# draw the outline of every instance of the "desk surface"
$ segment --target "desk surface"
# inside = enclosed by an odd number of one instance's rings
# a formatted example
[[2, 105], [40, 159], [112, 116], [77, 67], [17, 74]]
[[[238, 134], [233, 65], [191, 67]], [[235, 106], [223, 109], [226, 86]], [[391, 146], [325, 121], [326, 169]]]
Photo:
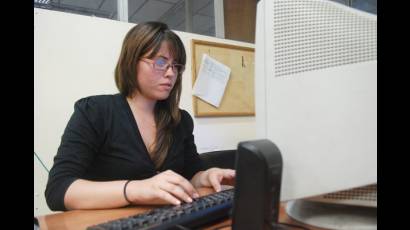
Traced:
[[[112, 220], [113, 220], [145, 212], [159, 206], [132, 206], [128, 207], [115, 209], [95, 210], [77, 210], [58, 213], [38, 217], [41, 230], [51, 230], [55, 229], [68, 230], [72, 230], [85, 229], [89, 226]], [[308, 229], [317, 230], [321, 230], [318, 228], [314, 228], [304, 225], [289, 218], [285, 211], [285, 204], [283, 202], [280, 208], [279, 222], [284, 223], [294, 224], [307, 227]], [[226, 219], [211, 226], [204, 229], [213, 229], [217, 228], [226, 230], [231, 229], [230, 227], [231, 219]], [[212, 193], [214, 190], [207, 188], [202, 188], [197, 191], [203, 196]], [[227, 226], [228, 227], [220, 228], [223, 226]]]

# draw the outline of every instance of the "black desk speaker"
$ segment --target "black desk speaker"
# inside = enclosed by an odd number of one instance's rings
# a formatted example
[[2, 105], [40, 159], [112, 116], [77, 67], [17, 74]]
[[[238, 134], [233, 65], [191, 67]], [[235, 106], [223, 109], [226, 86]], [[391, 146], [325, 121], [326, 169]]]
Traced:
[[282, 158], [279, 150], [275, 144], [268, 140], [264, 139], [260, 140], [241, 142], [238, 145], [235, 164], [236, 174], [235, 190], [232, 217], [232, 228], [235, 230], [246, 230], [253, 229], [257, 230], [268, 229], [274, 229], [274, 224], [278, 222], [280, 201], [280, 195], [282, 172]]

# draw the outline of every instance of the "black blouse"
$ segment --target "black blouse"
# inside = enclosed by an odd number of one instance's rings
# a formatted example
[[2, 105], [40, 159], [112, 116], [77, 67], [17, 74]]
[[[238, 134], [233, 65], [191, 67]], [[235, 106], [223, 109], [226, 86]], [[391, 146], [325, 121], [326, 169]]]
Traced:
[[53, 166], [50, 171], [45, 194], [47, 203], [51, 210], [58, 211], [65, 211], [64, 196], [67, 189], [73, 181], [79, 178], [96, 181], [107, 181], [133, 179], [137, 180], [149, 178], [155, 175], [157, 171], [163, 171], [170, 169], [188, 179], [192, 178], [194, 174], [203, 169], [203, 165], [197, 152], [193, 134], [193, 120], [187, 111], [181, 110], [181, 121], [173, 132], [173, 143], [162, 166], [156, 170], [145, 146], [131, 110], [124, 96], [120, 94], [93, 96], [78, 100], [75, 104], [73, 113], [63, 134]]

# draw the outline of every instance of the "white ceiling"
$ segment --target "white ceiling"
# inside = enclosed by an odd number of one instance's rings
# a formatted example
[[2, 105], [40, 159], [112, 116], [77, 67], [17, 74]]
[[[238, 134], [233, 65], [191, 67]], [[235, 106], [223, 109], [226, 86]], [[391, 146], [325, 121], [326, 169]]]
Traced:
[[[128, 9], [129, 22], [137, 23], [144, 21], [161, 21], [167, 23], [171, 29], [182, 31], [185, 31], [185, 0], [128, 0]], [[50, 0], [47, 8], [55, 10], [87, 15], [93, 15], [106, 18], [117, 19], [117, 0]], [[214, 20], [214, 9], [213, 0], [192, 0], [193, 18], [192, 24], [194, 33], [196, 33], [213, 36], [215, 35]]]

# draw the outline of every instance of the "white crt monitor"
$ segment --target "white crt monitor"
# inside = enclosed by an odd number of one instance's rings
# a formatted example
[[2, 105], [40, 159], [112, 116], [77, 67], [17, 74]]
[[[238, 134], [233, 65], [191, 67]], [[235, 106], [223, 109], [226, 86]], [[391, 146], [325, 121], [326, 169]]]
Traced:
[[[353, 205], [363, 205], [377, 207], [377, 69], [377, 16], [348, 7], [338, 3], [324, 0], [260, 0], [257, 6], [255, 57], [255, 97], [257, 134], [259, 138], [267, 138], [276, 144], [282, 153], [283, 161], [283, 174], [281, 192], [281, 200], [286, 201], [310, 198], [319, 196], [330, 197], [334, 193], [342, 196], [341, 203]], [[352, 188], [365, 197], [358, 199], [350, 199]]]

